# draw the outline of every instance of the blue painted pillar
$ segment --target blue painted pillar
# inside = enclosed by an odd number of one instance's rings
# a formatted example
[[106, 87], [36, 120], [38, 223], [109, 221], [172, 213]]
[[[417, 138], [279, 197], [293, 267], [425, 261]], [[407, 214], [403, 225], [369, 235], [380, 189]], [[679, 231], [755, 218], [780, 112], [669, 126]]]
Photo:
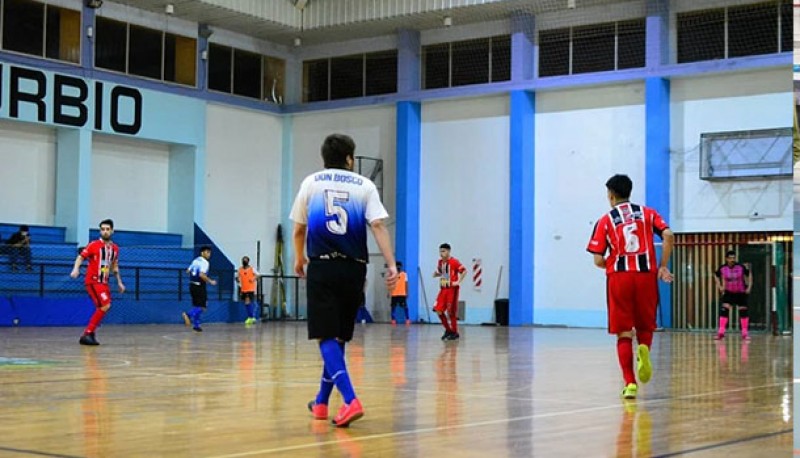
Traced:
[[87, 129], [58, 128], [57, 134], [56, 183], [56, 199], [55, 224], [66, 228], [66, 241], [74, 242], [84, 246], [88, 241], [89, 229], [95, 227], [98, 221], [91, 221], [92, 199], [92, 131]]
[[509, 325], [533, 325], [534, 289], [534, 271], [535, 189], [534, 185], [535, 173], [535, 94], [525, 91], [513, 91], [510, 95], [510, 209], [509, 258]]
[[[92, 8], [87, 7], [84, 2], [81, 12], [82, 29], [81, 36], [81, 67], [88, 69], [94, 69], [94, 45], [96, 34], [96, 28], [95, 24], [96, 10]], [[90, 35], [89, 30], [91, 30], [91, 38]]]
[[[395, 229], [396, 257], [401, 262], [408, 276], [408, 307], [411, 320], [418, 321], [421, 303], [419, 281], [420, 207], [421, 128], [421, 103], [412, 101], [401, 101], [396, 104], [396, 223]], [[414, 30], [399, 30], [398, 35], [398, 95], [411, 94], [421, 89], [420, 33]]]
[[[645, 79], [646, 152], [645, 169], [645, 203], [656, 210], [669, 222], [671, 216], [670, 211], [671, 174], [669, 148], [670, 150], [670, 83], [668, 79], [654, 77]], [[668, 0], [648, 0], [647, 5], [646, 34], [646, 66], [651, 70], [668, 63], [669, 51], [668, 42]], [[662, 322], [658, 325], [665, 327], [672, 327], [671, 286], [659, 282]]]
[[403, 263], [408, 276], [408, 307], [411, 320], [417, 321], [419, 316], [420, 292], [418, 275], [419, 261], [420, 227], [420, 178], [421, 156], [421, 103], [408, 102], [397, 102], [396, 127], [396, 160], [397, 186], [396, 197], [396, 258]]
[[208, 54], [210, 53], [208, 36], [203, 36], [208, 29], [208, 26], [204, 24], [198, 24], [197, 51], [196, 61], [197, 69], [197, 88], [201, 91], [208, 91]]
[[517, 13], [511, 17], [511, 80], [515, 82], [520, 82], [532, 79], [535, 74], [535, 67], [536, 63], [535, 56], [535, 24], [534, 17], [528, 14]]

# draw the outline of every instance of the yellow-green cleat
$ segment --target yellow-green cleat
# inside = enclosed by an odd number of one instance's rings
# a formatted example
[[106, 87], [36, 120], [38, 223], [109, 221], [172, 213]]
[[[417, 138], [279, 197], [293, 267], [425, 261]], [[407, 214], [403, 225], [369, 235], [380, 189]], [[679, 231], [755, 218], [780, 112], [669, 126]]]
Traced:
[[642, 383], [646, 383], [650, 381], [652, 374], [652, 366], [650, 358], [650, 350], [645, 344], [639, 344], [637, 348], [637, 354], [638, 358], [637, 367], [637, 374], [638, 380]]
[[626, 385], [622, 391], [622, 397], [625, 399], [635, 399], [637, 395], [638, 387], [635, 383], [630, 383]]

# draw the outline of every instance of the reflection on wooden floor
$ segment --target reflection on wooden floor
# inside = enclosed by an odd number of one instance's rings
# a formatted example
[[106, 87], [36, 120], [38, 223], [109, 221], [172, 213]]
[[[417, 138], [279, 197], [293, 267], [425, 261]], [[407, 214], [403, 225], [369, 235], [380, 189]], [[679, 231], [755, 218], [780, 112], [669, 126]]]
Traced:
[[[623, 403], [618, 395], [621, 385], [613, 338], [601, 330], [465, 327], [459, 342], [442, 342], [440, 327], [431, 325], [397, 326], [374, 324], [358, 326], [354, 342], [347, 347], [348, 365], [366, 416], [345, 430], [311, 418], [305, 404], [316, 394], [321, 365], [315, 344], [305, 339], [305, 323], [266, 323], [248, 328], [241, 325], [208, 325], [202, 334], [189, 333], [181, 326], [104, 326], [99, 332], [100, 348], [81, 347], [77, 343], [78, 328], [0, 328], [0, 456], [152, 457], [156, 456], [229, 457], [265, 456], [498, 457], [646, 457], [650, 456], [739, 457], [789, 456], [792, 448], [791, 338], [756, 335], [746, 344], [730, 333], [723, 342], [714, 342], [708, 333], [658, 333], [654, 345], [654, 378], [636, 401]], [[331, 411], [336, 412], [341, 400], [334, 394]]]

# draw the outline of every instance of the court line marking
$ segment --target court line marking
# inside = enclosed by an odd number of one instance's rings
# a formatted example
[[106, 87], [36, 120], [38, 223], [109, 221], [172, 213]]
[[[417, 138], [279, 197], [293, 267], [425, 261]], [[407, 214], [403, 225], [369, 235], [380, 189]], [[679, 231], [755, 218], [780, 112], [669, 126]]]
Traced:
[[30, 455], [51, 457], [62, 458], [83, 458], [75, 455], [70, 455], [58, 454], [46, 452], [42, 452], [34, 450], [22, 449], [0, 446], [0, 451], [6, 451], [10, 452], [26, 454]]
[[[471, 428], [523, 421], [587, 413], [611, 409], [619, 409], [622, 404], [616, 404], [540, 414], [529, 415], [520, 417], [498, 419], [436, 427], [420, 428], [412, 430], [373, 434], [341, 440], [332, 440], [257, 450], [221, 455], [210, 455], [214, 458], [234, 458], [265, 454], [284, 452], [313, 448], [345, 442], [360, 442], [391, 437], [396, 437], [438, 432], [457, 429]], [[784, 383], [774, 383], [752, 387], [688, 395], [671, 398], [665, 398], [642, 401], [636, 404], [649, 405], [672, 401], [751, 390], [765, 389], [786, 384]], [[782, 432], [770, 434], [784, 434]]]
[[681, 451], [672, 452], [660, 455], [654, 455], [653, 458], [668, 458], [677, 456], [686, 455], [694, 453], [743, 443], [753, 441], [764, 439], [793, 432], [793, 429], [787, 429], [785, 430], [777, 431], [769, 433], [765, 433], [749, 437], [741, 438], [693, 448]]

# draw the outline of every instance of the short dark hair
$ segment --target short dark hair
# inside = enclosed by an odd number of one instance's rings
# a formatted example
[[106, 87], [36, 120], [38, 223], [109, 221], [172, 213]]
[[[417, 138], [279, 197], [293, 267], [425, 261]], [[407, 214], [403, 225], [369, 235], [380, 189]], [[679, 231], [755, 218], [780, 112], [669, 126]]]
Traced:
[[617, 198], [629, 199], [633, 186], [632, 180], [626, 175], [621, 174], [617, 174], [608, 179], [605, 185]]
[[396, 268], [402, 268], [403, 265], [402, 262], [398, 261], [396, 263]]
[[355, 149], [355, 144], [353, 140], [350, 136], [342, 134], [330, 134], [324, 141], [321, 147], [321, 153], [325, 168], [346, 168], [346, 158], [353, 157]]
[[29, 228], [28, 225], [21, 225], [19, 229], [20, 232], [29, 232]]
[[439, 247], [439, 249], [444, 249], [451, 250], [451, 246], [447, 243], [442, 243]]
[[736, 256], [736, 252], [733, 250], [728, 250], [726, 253], [726, 257], [734, 256], [734, 257]]
[[98, 227], [100, 227], [104, 225], [109, 225], [111, 228], [112, 229], [114, 228], [114, 224], [112, 219], [104, 219], [99, 223]]
[[199, 252], [202, 253], [206, 251], [212, 252], [212, 247], [208, 245], [203, 245], [202, 247], [201, 245]]

